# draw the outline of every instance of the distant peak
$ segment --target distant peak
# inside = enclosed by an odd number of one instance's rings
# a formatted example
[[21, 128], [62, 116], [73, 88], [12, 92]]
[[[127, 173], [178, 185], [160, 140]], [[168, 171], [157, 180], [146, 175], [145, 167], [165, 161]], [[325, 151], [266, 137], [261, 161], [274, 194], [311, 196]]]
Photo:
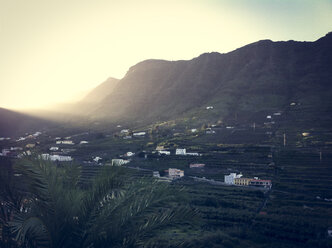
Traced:
[[332, 41], [332, 32], [327, 33], [324, 37], [319, 38], [317, 41], [330, 41], [328, 42]]

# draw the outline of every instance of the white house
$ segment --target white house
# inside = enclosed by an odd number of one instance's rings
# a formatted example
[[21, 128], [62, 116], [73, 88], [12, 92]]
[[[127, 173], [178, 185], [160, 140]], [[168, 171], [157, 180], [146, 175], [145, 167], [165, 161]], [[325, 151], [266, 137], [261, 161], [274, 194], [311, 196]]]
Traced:
[[208, 130], [207, 129], [206, 134], [214, 134], [217, 133], [213, 130]]
[[230, 175], [225, 175], [224, 178], [224, 182], [227, 184], [235, 184], [235, 178], [241, 178], [242, 176], [242, 174], [230, 173]]
[[185, 149], [178, 148], [177, 150], [176, 148], [176, 153], [174, 154], [179, 155], [186, 155], [186, 149], [184, 148]]
[[195, 129], [191, 129], [192, 134], [193, 133], [197, 132], [197, 131], [196, 127]]
[[200, 156], [200, 154], [196, 152], [186, 152], [185, 155], [192, 156]]
[[71, 161], [73, 160], [71, 156], [54, 155], [47, 154], [41, 154], [41, 158], [44, 160], [57, 161]]
[[153, 177], [155, 177], [160, 178], [160, 174], [159, 171], [153, 171]]
[[122, 134], [128, 133], [130, 131], [127, 129], [123, 129], [119, 132]]
[[88, 144], [90, 142], [86, 141], [82, 140], [84, 141], [80, 141], [80, 145], [83, 144]]
[[146, 134], [146, 132], [137, 132], [132, 134], [134, 135], [132, 136], [145, 136]]
[[158, 151], [159, 155], [170, 155], [170, 151], [162, 150], [160, 150]]
[[112, 164], [110, 165], [115, 166], [120, 166], [126, 164], [130, 162], [130, 160], [118, 159], [112, 159]]
[[273, 117], [271, 115], [267, 115], [266, 117], [267, 119], [271, 119]]
[[59, 140], [55, 142], [57, 143], [55, 144], [63, 144], [70, 145], [74, 145], [73, 141], [71, 140], [61, 140], [63, 141]]
[[98, 163], [100, 159], [101, 161], [102, 159], [102, 158], [97, 156], [97, 158], [96, 156], [93, 160]]
[[53, 151], [58, 151], [59, 149], [59, 147], [50, 147], [50, 149], [48, 150]]
[[136, 154], [132, 152], [127, 152], [125, 155], [128, 157], [134, 156]]
[[184, 176], [184, 171], [179, 169], [173, 168], [169, 168], [168, 170], [168, 174], [170, 178], [174, 179], [175, 178], [179, 178]]
[[8, 149], [2, 149], [2, 153], [1, 151], [0, 156], [7, 156], [10, 152], [10, 150]]
[[207, 106], [206, 108], [207, 110], [212, 109], [213, 109], [213, 106]]

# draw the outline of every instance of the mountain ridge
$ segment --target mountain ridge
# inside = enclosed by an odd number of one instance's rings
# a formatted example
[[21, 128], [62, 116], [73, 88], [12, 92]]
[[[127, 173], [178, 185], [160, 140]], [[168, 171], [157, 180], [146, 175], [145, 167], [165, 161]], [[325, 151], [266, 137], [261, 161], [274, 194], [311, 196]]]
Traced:
[[[125, 76], [117, 83], [112, 92], [102, 99], [98, 105], [94, 107], [90, 115], [97, 119], [130, 120], [164, 120], [176, 117], [203, 105], [214, 103], [221, 106], [220, 115], [225, 117], [235, 108], [242, 112], [248, 110], [248, 105], [252, 105], [253, 97], [264, 98], [261, 94], [278, 98], [278, 104], [274, 104], [270, 101], [266, 104], [276, 109], [284, 106], [287, 102], [298, 97], [298, 91], [309, 90], [316, 90], [311, 84], [316, 80], [319, 86], [330, 86], [329, 82], [332, 77], [331, 54], [332, 47], [329, 41], [332, 36], [330, 32], [325, 36], [313, 42], [281, 41], [261, 40], [242, 47], [228, 53], [211, 52], [202, 54], [190, 60], [171, 61], [155, 59], [144, 60], [131, 67]], [[262, 109], [262, 104], [255, 104], [257, 108]], [[244, 102], [246, 95], [250, 101]]]

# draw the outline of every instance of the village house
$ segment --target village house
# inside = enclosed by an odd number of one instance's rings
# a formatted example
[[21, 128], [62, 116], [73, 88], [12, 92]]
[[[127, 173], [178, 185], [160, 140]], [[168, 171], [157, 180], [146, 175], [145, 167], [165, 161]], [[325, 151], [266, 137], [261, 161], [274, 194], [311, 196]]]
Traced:
[[207, 110], [215, 108], [212, 106], [207, 106], [206, 108]]
[[130, 160], [118, 159], [112, 159], [111, 165], [114, 166], [121, 166], [130, 162]]
[[133, 136], [137, 137], [141, 137], [146, 135], [146, 132], [135, 132], [137, 133], [133, 133]]
[[205, 164], [190, 164], [189, 167], [192, 168], [204, 168], [205, 166]]
[[259, 187], [270, 188], [272, 187], [272, 185], [271, 180], [254, 179], [253, 179], [251, 181], [250, 179], [249, 186]]
[[251, 180], [254, 180], [249, 178], [245, 178], [239, 177], [241, 178], [235, 178], [234, 180], [234, 184], [236, 185], [249, 186]]
[[80, 145], [84, 144], [88, 144], [90, 142], [86, 141], [82, 140], [84, 141], [80, 141]]
[[200, 154], [196, 152], [186, 152], [185, 156], [186, 155], [191, 156], [200, 156]]
[[41, 158], [44, 160], [57, 161], [65, 162], [66, 161], [71, 161], [73, 160], [71, 156], [55, 155], [45, 154], [41, 154]]
[[155, 177], [160, 178], [160, 174], [159, 171], [153, 171], [153, 177]]
[[161, 151], [165, 149], [164, 146], [157, 146], [155, 150], [157, 151]]
[[10, 150], [8, 149], [2, 149], [2, 153], [1, 151], [0, 156], [7, 156], [10, 152]]
[[242, 176], [242, 174], [230, 173], [230, 175], [225, 175], [224, 178], [224, 182], [227, 184], [234, 185], [235, 183], [235, 179], [237, 178], [241, 178]]
[[49, 150], [52, 151], [58, 151], [59, 149], [59, 147], [50, 147]]
[[93, 158], [93, 159], [97, 164], [101, 159], [102, 161], [102, 158], [97, 156], [98, 157]]
[[216, 132], [215, 131], [210, 129], [211, 130], [206, 130], [206, 134], [215, 134]]
[[170, 155], [170, 151], [163, 150], [159, 150], [161, 151], [158, 151], [159, 155]]
[[174, 154], [179, 155], [186, 155], [186, 149], [184, 148], [185, 149], [178, 148], [177, 150], [176, 148], [176, 153]]
[[135, 153], [131, 152], [127, 152], [125, 155], [125, 156], [130, 157], [135, 155]]
[[123, 129], [119, 132], [122, 134], [124, 134], [129, 133], [129, 129]]
[[63, 141], [59, 140], [55, 142], [57, 143], [55, 144], [61, 144], [70, 145], [74, 145], [73, 141], [71, 140], [61, 140]]
[[20, 147], [11, 147], [10, 150], [13, 151], [21, 151], [24, 149]]
[[184, 176], [184, 171], [179, 169], [174, 168], [170, 168], [167, 170], [165, 171], [168, 172], [168, 177], [169, 177], [173, 179], [180, 178]]

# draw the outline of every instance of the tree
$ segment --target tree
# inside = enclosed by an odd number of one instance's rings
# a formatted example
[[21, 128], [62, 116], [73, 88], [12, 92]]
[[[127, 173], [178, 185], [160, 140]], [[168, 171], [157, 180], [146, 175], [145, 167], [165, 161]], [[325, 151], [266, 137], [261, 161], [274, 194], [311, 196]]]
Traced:
[[18, 162], [14, 167], [16, 172], [22, 174], [22, 183], [26, 186], [16, 193], [24, 196], [24, 203], [20, 209], [14, 208], [13, 219], [8, 223], [19, 247], [136, 247], [152, 237], [153, 231], [171, 223], [176, 223], [193, 215], [190, 209], [177, 203], [174, 199], [180, 196], [179, 189], [167, 184], [155, 181], [151, 178], [134, 179], [133, 173], [124, 168], [114, 167], [104, 167], [98, 177], [93, 180], [81, 178], [80, 167], [75, 165], [57, 166], [49, 162], [41, 161], [37, 159], [25, 159]]

